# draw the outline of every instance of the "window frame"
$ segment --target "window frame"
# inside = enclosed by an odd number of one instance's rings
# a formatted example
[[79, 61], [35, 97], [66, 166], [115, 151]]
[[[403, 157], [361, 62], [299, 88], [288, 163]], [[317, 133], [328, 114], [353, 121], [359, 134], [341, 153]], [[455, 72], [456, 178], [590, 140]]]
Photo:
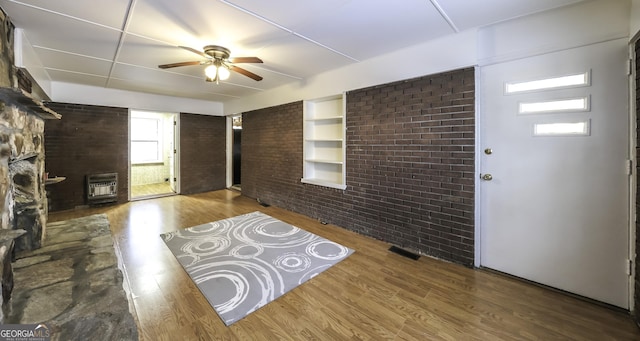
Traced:
[[[131, 117], [131, 136], [130, 140], [131, 146], [131, 157], [130, 157], [132, 165], [136, 165], [153, 164], [164, 163], [163, 158], [163, 153], [162, 124], [162, 119], [154, 117]], [[157, 151], [155, 159], [136, 160], [134, 157], [134, 145], [137, 143], [148, 143], [151, 142], [156, 143], [156, 149]], [[142, 138], [134, 138], [134, 120], [140, 120], [151, 121], [155, 122], [155, 128], [156, 134], [153, 136]]]

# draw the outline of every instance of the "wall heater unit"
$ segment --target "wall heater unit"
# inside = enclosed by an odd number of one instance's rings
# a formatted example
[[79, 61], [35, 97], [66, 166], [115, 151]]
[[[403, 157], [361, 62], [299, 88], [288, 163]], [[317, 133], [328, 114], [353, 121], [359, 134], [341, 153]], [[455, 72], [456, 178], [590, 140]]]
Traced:
[[117, 188], [118, 184], [117, 173], [103, 173], [101, 174], [97, 174], [87, 175], [87, 200], [88, 204], [98, 204], [116, 202], [117, 200]]

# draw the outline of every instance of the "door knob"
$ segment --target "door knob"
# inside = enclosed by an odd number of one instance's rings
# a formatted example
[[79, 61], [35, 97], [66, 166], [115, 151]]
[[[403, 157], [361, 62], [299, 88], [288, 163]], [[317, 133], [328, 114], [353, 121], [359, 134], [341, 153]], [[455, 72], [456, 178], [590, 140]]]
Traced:
[[492, 175], [490, 174], [483, 174], [482, 176], [481, 174], [481, 179], [486, 180], [484, 181], [488, 181], [492, 180]]

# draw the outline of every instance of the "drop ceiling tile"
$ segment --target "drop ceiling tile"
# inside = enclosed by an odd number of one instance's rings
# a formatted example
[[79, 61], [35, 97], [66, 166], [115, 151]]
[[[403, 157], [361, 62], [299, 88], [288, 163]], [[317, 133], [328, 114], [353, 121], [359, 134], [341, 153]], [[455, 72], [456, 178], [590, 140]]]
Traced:
[[313, 22], [317, 22], [318, 18], [329, 16], [338, 8], [352, 0], [335, 0], [313, 1], [285, 0], [256, 1], [254, 0], [230, 0], [222, 2], [230, 4], [230, 7], [235, 6], [241, 8], [291, 30], [296, 31], [299, 26]]
[[62, 15], [74, 17], [119, 29], [122, 29], [128, 6], [129, 0], [90, 1], [66, 0], [22, 0], [18, 1], [0, 0], [0, 6], [11, 13], [18, 14], [30, 8], [40, 11], [47, 11]]
[[264, 41], [279, 37], [290, 33], [257, 19], [239, 10], [234, 9], [218, 1], [197, 1], [151, 0], [139, 0], [134, 10], [131, 22], [128, 28], [129, 33], [150, 38], [172, 45], [183, 45], [198, 49], [206, 45], [220, 45], [230, 49], [234, 54], [249, 55], [254, 50], [261, 47]]
[[436, 0], [445, 12], [459, 29], [463, 30], [474, 27], [483, 26], [513, 18], [522, 16], [583, 1], [585, 0], [538, 0], [534, 1], [528, 0], [487, 0], [479, 1], [457, 0]]
[[90, 75], [94, 75], [104, 77], [108, 77], [112, 62], [100, 59], [91, 58], [57, 51], [40, 48], [35, 48], [35, 51], [38, 55], [44, 67], [48, 69], [55, 69], [63, 71], [70, 71], [78, 73], [84, 73]]
[[299, 79], [306, 78], [331, 69], [340, 67], [354, 63], [354, 61], [342, 55], [327, 49], [296, 36], [291, 35], [283, 38], [270, 41], [269, 45], [257, 52], [257, 55], [265, 62], [257, 67], [263, 68], [288, 75], [294, 79]]
[[118, 62], [154, 68], [161, 64], [165, 64], [182, 61], [194, 61], [205, 60], [205, 58], [174, 45], [169, 45], [153, 40], [138, 36], [127, 34], [124, 38], [118, 59]]
[[77, 84], [87, 85], [101, 87], [105, 87], [107, 79], [104, 77], [82, 74], [75, 73], [57, 70], [47, 70], [47, 73], [51, 76], [52, 80], [59, 82], [63, 82]]
[[392, 3], [384, 0], [353, 0], [341, 7], [335, 9], [331, 14], [322, 17], [298, 28], [299, 33], [359, 60], [363, 60], [449, 34], [454, 33], [452, 29], [430, 2], [425, 0], [406, 0]]
[[22, 6], [18, 8], [9, 7], [12, 11], [8, 13], [15, 26], [24, 30], [24, 34], [32, 45], [94, 57], [99, 58], [110, 59], [114, 57], [117, 48], [120, 35], [120, 31], [58, 15], [27, 7]]

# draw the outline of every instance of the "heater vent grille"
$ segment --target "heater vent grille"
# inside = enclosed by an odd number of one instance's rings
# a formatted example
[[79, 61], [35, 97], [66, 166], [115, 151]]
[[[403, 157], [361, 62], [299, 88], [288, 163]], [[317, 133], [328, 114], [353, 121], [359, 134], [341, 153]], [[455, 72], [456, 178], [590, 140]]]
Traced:
[[97, 174], [87, 175], [87, 200], [88, 204], [95, 204], [115, 202], [117, 201], [117, 196], [118, 180], [117, 173], [103, 173], [101, 174]]

